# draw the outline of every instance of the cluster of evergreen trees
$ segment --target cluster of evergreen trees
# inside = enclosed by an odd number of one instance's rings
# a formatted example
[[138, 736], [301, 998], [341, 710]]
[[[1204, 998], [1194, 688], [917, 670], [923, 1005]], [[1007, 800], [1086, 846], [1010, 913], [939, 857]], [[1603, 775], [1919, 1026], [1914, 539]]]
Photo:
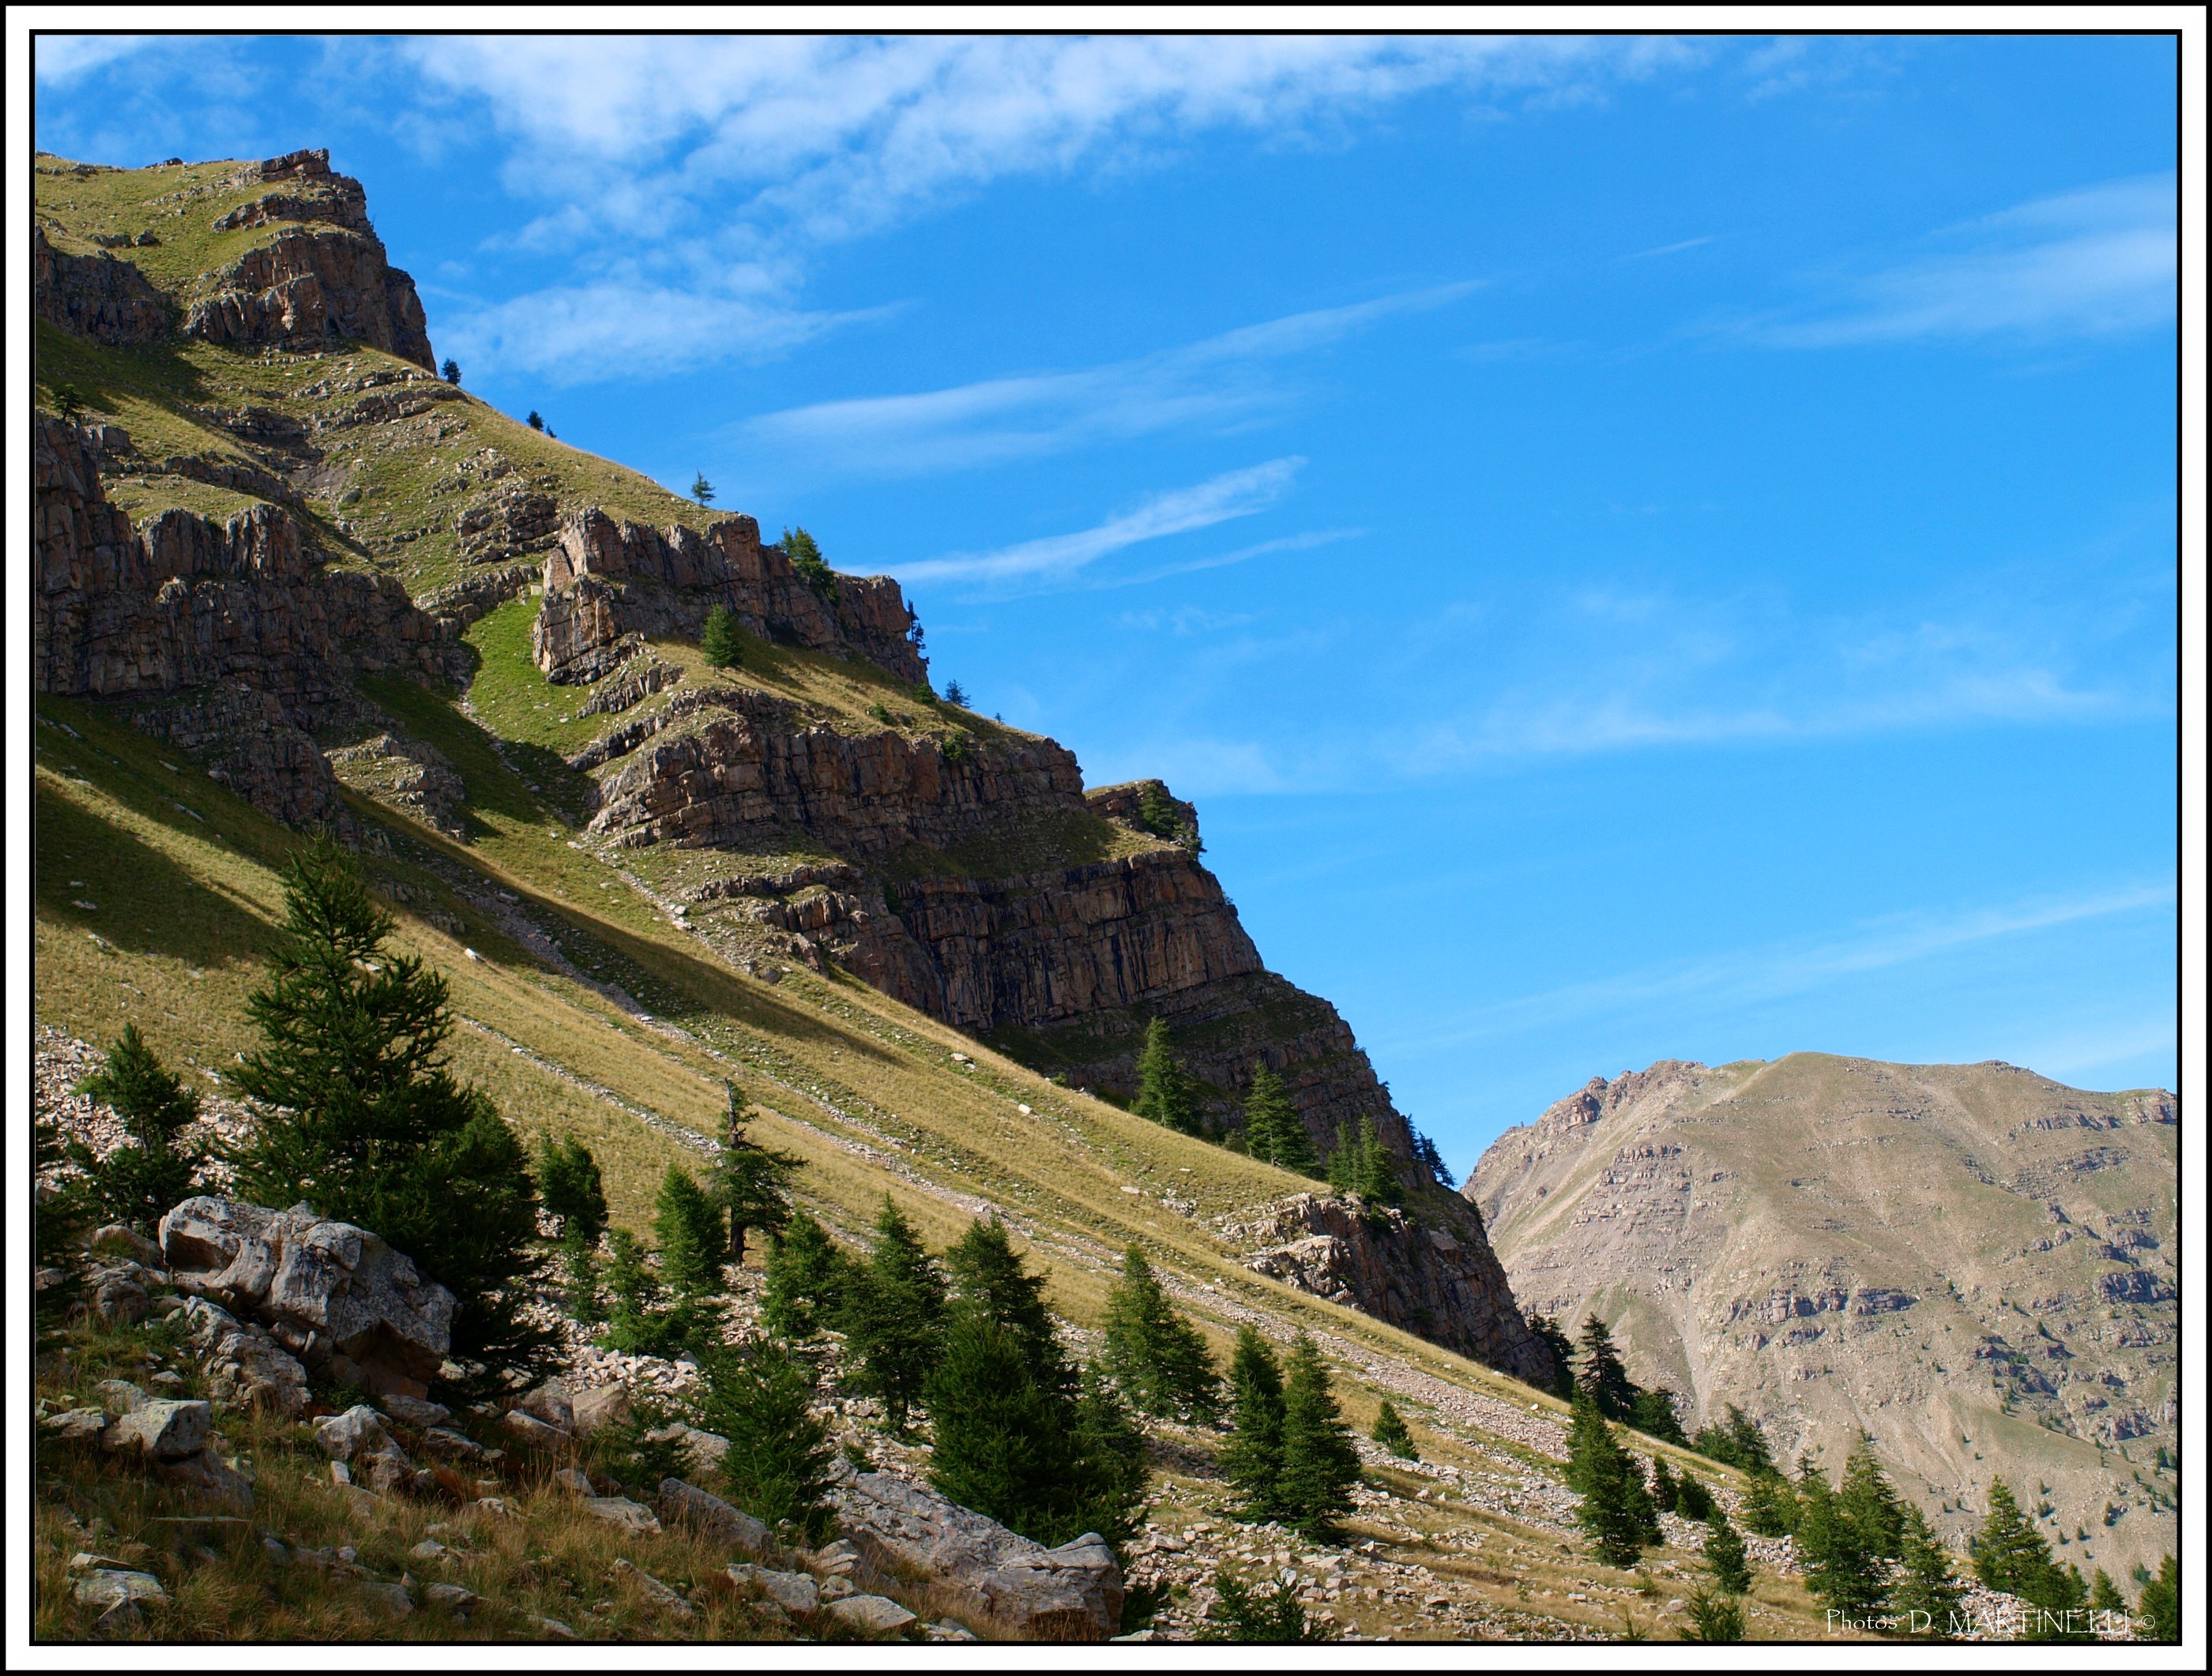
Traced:
[[1527, 1317], [1528, 1327], [1552, 1352], [1555, 1372], [1555, 1394], [1569, 1401], [1585, 1398], [1603, 1418], [1625, 1424], [1650, 1436], [1685, 1447], [1698, 1447], [1686, 1437], [1680, 1420], [1675, 1394], [1665, 1387], [1644, 1388], [1630, 1379], [1607, 1326], [1593, 1313], [1586, 1317], [1577, 1340], [1570, 1339], [1554, 1318], [1531, 1311]]
[[[1137, 1065], [1138, 1090], [1129, 1107], [1132, 1112], [1188, 1134], [1207, 1139], [1288, 1169], [1327, 1181], [1334, 1193], [1358, 1197], [1369, 1208], [1402, 1205], [1407, 1192], [1400, 1163], [1384, 1145], [1370, 1117], [1360, 1118], [1356, 1131], [1340, 1123], [1325, 1165], [1279, 1076], [1265, 1066], [1255, 1071], [1243, 1108], [1242, 1122], [1217, 1131], [1210, 1126], [1200, 1105], [1200, 1084], [1176, 1054], [1164, 1022], [1151, 1020]], [[1447, 1187], [1450, 1180], [1432, 1141], [1416, 1133], [1413, 1145], [1425, 1169]]]

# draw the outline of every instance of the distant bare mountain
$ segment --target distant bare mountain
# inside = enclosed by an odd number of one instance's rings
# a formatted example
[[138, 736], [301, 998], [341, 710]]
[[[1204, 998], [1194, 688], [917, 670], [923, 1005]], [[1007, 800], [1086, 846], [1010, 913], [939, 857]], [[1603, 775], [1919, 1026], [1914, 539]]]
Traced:
[[2123, 1575], [2138, 1558], [2154, 1565], [2175, 1545], [2178, 1101], [2163, 1090], [2086, 1093], [2003, 1063], [1919, 1067], [1804, 1053], [1716, 1067], [1672, 1060], [1590, 1084], [1492, 1145], [1466, 1183], [1522, 1305], [1574, 1325], [1592, 1310], [1613, 1326], [1634, 1377], [1682, 1393], [1691, 1427], [1734, 1401], [1762, 1420], [1783, 1460], [1817, 1448], [1833, 1470], [1863, 1426], [1907, 1486], [1954, 1532], [2002, 1474], [2042, 1518], [2060, 1558]]

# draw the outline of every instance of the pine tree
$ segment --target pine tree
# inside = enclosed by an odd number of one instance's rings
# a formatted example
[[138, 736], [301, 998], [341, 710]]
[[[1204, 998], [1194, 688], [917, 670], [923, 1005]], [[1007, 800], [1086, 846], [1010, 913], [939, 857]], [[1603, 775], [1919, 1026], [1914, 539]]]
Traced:
[[946, 1253], [945, 1266], [951, 1274], [954, 1307], [980, 1310], [1006, 1329], [1030, 1378], [1042, 1390], [1064, 1394], [1073, 1391], [1077, 1376], [1067, 1361], [1043, 1296], [1045, 1277], [1029, 1273], [1010, 1242], [1002, 1220], [994, 1215], [988, 1223], [979, 1218]]
[[742, 650], [737, 622], [733, 613], [725, 605], [716, 604], [708, 608], [702, 629], [700, 644], [702, 655], [709, 665], [717, 668], [733, 668], [740, 665]]
[[1264, 1065], [1255, 1072], [1244, 1108], [1247, 1150], [1253, 1157], [1308, 1175], [1318, 1175], [1319, 1166], [1303, 1120], [1279, 1077]]
[[190, 1194], [201, 1156], [179, 1151], [180, 1133], [199, 1116], [200, 1096], [164, 1069], [134, 1024], [127, 1023], [100, 1068], [84, 1079], [76, 1090], [111, 1107], [124, 1123], [129, 1139], [100, 1158], [81, 1141], [71, 1141], [65, 1154], [84, 1176], [77, 1189], [88, 1208], [104, 1219], [150, 1233], [167, 1212]]
[[1359, 1460], [1349, 1426], [1344, 1421], [1319, 1349], [1303, 1330], [1294, 1339], [1285, 1363], [1281, 1437], [1282, 1463], [1275, 1490], [1284, 1522], [1316, 1539], [1333, 1533], [1337, 1518], [1352, 1507], [1350, 1491], [1361, 1480]]
[[947, 1306], [944, 1280], [937, 1264], [928, 1256], [915, 1230], [886, 1194], [875, 1225], [876, 1242], [866, 1263], [854, 1266], [848, 1280], [841, 1317], [856, 1386], [881, 1401], [889, 1430], [904, 1433], [911, 1410], [943, 1351]]
[[1269, 1346], [1253, 1327], [1241, 1325], [1231, 1367], [1231, 1436], [1220, 1457], [1224, 1475], [1239, 1497], [1244, 1517], [1255, 1520], [1273, 1519], [1282, 1510], [1277, 1492], [1282, 1472], [1285, 1399], [1281, 1366]]
[[1678, 1418], [1676, 1394], [1666, 1387], [1634, 1388], [1628, 1422], [1637, 1430], [1654, 1438], [1686, 1447], [1689, 1442]]
[[724, 1145], [714, 1166], [710, 1190], [726, 1222], [729, 1236], [729, 1262], [732, 1267], [742, 1267], [748, 1231], [756, 1230], [772, 1238], [781, 1232], [790, 1218], [789, 1184], [802, 1165], [798, 1158], [758, 1145], [745, 1136], [744, 1126], [750, 1114], [733, 1086], [726, 1085], [728, 1108]]
[[1772, 1458], [1759, 1425], [1735, 1404], [1727, 1405], [1724, 1423], [1709, 1423], [1699, 1430], [1691, 1446], [1707, 1457], [1736, 1467], [1753, 1476], [1772, 1468]]
[[2180, 1639], [2179, 1572], [2175, 1557], [2166, 1556], [2156, 1576], [2142, 1585], [2138, 1604], [2141, 1617], [2151, 1641], [2178, 1644]]
[[441, 370], [441, 375], [448, 385], [458, 386], [461, 383], [461, 370], [457, 361], [449, 356], [443, 361]]
[[534, 409], [528, 413], [526, 422], [530, 428], [535, 431], [543, 432], [545, 428], [544, 422], [541, 414]]
[[695, 472], [695, 479], [690, 489], [691, 496], [702, 507], [710, 506], [716, 496], [716, 490], [702, 471]]
[[1163, 1021], [1155, 1017], [1148, 1024], [1145, 1044], [1138, 1060], [1139, 1091], [1129, 1109], [1133, 1113], [1188, 1134], [1200, 1133], [1194, 1082], [1171, 1049], [1169, 1030]]
[[1587, 1316], [1580, 1335], [1581, 1360], [1576, 1372], [1578, 1389], [1591, 1400], [1601, 1416], [1609, 1420], [1629, 1418], [1633, 1410], [1635, 1388], [1630, 1380], [1605, 1324], [1593, 1313]]
[[733, 1350], [717, 1349], [702, 1359], [708, 1385], [700, 1409], [705, 1428], [730, 1440], [720, 1463], [724, 1483], [736, 1505], [769, 1525], [780, 1536], [812, 1546], [822, 1541], [832, 1523], [827, 1502], [832, 1454], [826, 1427], [810, 1410], [817, 1381], [810, 1363], [773, 1339], [756, 1337]]
[[1954, 1616], [1963, 1596], [1963, 1588], [1956, 1576], [1948, 1554], [1918, 1507], [1906, 1503], [1903, 1511], [1899, 1570], [1891, 1594], [1891, 1607], [1898, 1618], [1900, 1632], [1921, 1639], [1948, 1639]]
[[1702, 1545], [1702, 1558], [1716, 1588], [1732, 1594], [1741, 1594], [1749, 1589], [1751, 1577], [1744, 1541], [1728, 1519], [1724, 1509], [1717, 1503], [1712, 1503], [1707, 1533]]
[[781, 544], [785, 555], [799, 578], [834, 604], [838, 597], [838, 586], [834, 572], [826, 562], [814, 537], [802, 528], [787, 528], [783, 531]]
[[1807, 1588], [1832, 1610], [1856, 1615], [1879, 1610], [1887, 1598], [1887, 1580], [1877, 1546], [1878, 1534], [1863, 1528], [1816, 1469], [1802, 1474], [1799, 1488], [1803, 1504], [1796, 1534], [1796, 1545], [1804, 1566]]
[[542, 1137], [536, 1160], [541, 1204], [546, 1213], [561, 1220], [562, 1236], [578, 1236], [594, 1246], [607, 1225], [608, 1210], [600, 1169], [589, 1149], [574, 1139], [557, 1139], [549, 1135]]
[[1078, 1527], [1072, 1536], [1094, 1530], [1118, 1547], [1133, 1534], [1146, 1495], [1149, 1477], [1143, 1434], [1119, 1391], [1095, 1363], [1085, 1368], [1077, 1399], [1073, 1424], [1074, 1458], [1073, 1478], [1078, 1494]]
[[1600, 1557], [1618, 1566], [1633, 1565], [1642, 1548], [1658, 1539], [1656, 1515], [1638, 1467], [1585, 1394], [1577, 1397], [1573, 1406], [1566, 1482], [1581, 1497], [1577, 1517]]
[[1650, 1494], [1656, 1509], [1662, 1513], [1676, 1512], [1679, 1492], [1679, 1486], [1666, 1460], [1655, 1456], [1650, 1476]]
[[1531, 1334], [1541, 1342], [1552, 1357], [1554, 1372], [1553, 1394], [1563, 1400], [1571, 1400], [1575, 1388], [1572, 1362], [1573, 1345], [1555, 1318], [1529, 1310], [1525, 1318]]
[[654, 1232], [659, 1248], [661, 1279], [683, 1300], [694, 1300], [720, 1290], [726, 1236], [720, 1211], [697, 1181], [678, 1164], [669, 1164], [655, 1201]]
[[583, 1325], [597, 1325], [607, 1319], [600, 1291], [596, 1242], [585, 1238], [580, 1224], [565, 1231], [560, 1242], [568, 1312], [572, 1318]]
[[1742, 1506], [1746, 1527], [1753, 1534], [1771, 1538], [1793, 1534], [1798, 1527], [1801, 1512], [1799, 1499], [1790, 1483], [1769, 1464], [1765, 1469], [1750, 1473]]
[[1100, 1352], [1101, 1364], [1138, 1411], [1155, 1417], [1212, 1419], [1218, 1411], [1220, 1383], [1202, 1334], [1176, 1310], [1142, 1252], [1133, 1244], [1126, 1251], [1121, 1280], [1108, 1293]]
[[1696, 1477], [1686, 1472], [1676, 1480], [1675, 1510], [1684, 1519], [1709, 1522], [1718, 1506], [1707, 1487]]
[[1847, 1460], [1842, 1485], [1837, 1495], [1840, 1515], [1854, 1521], [1869, 1552], [1890, 1560], [1900, 1558], [1905, 1527], [1904, 1503], [1893, 1490], [1872, 1452], [1871, 1439], [1863, 1435]]
[[2100, 1566], [2095, 1570], [2092, 1579], [2088, 1606], [2093, 1612], [2104, 1614], [2109, 1622], [2130, 1616], [2127, 1603], [2111, 1576]]
[[803, 1211], [794, 1213], [782, 1234], [771, 1242], [766, 1265], [766, 1283], [762, 1299], [763, 1318], [771, 1330], [796, 1344], [811, 1339], [839, 1315], [848, 1278], [849, 1262], [818, 1221]]
[[1395, 1161], [1380, 1139], [1370, 1117], [1361, 1116], [1356, 1137], [1340, 1122], [1337, 1126], [1335, 1145], [1328, 1159], [1327, 1178], [1333, 1191], [1342, 1196], [1357, 1196], [1369, 1210], [1401, 1204], [1404, 1194]]
[[1686, 1623], [1676, 1632], [1682, 1642], [1705, 1644], [1741, 1643], [1746, 1639], [1746, 1622], [1738, 1594], [1741, 1591], [1713, 1593], [1700, 1585], [1693, 1585], [1685, 1598]]
[[1333, 1638], [1322, 1625], [1309, 1618], [1294, 1582], [1279, 1578], [1264, 1590], [1253, 1588], [1234, 1573], [1218, 1570], [1212, 1580], [1217, 1599], [1209, 1625], [1200, 1638], [1213, 1642], [1274, 1644], [1323, 1643]]
[[1969, 1545], [1977, 1578], [1989, 1588], [2032, 1601], [2050, 1592], [2049, 1576], [2054, 1570], [2050, 1547], [2021, 1507], [2006, 1481], [1993, 1480], [1984, 1529]]
[[260, 1122], [232, 1157], [239, 1196], [272, 1205], [308, 1201], [324, 1216], [373, 1230], [456, 1295], [451, 1355], [462, 1365], [523, 1372], [545, 1361], [550, 1334], [525, 1323], [520, 1311], [538, 1274], [537, 1196], [522, 1145], [481, 1091], [455, 1081], [441, 1053], [452, 1026], [446, 981], [414, 957], [384, 952], [394, 921], [373, 900], [352, 858], [325, 837], [295, 851], [286, 876], [287, 920], [262, 986], [248, 996], [247, 1014], [264, 1041], [231, 1075], [232, 1087], [261, 1108]]
[[602, 1342], [628, 1355], [673, 1356], [684, 1348], [684, 1321], [669, 1309], [666, 1291], [645, 1260], [643, 1247], [629, 1231], [618, 1229], [610, 1234], [611, 1259], [605, 1276], [608, 1296], [607, 1323]]
[[1401, 1459], [1417, 1460], [1419, 1457], [1410, 1430], [1393, 1404], [1386, 1398], [1382, 1401], [1370, 1436], [1371, 1441]]

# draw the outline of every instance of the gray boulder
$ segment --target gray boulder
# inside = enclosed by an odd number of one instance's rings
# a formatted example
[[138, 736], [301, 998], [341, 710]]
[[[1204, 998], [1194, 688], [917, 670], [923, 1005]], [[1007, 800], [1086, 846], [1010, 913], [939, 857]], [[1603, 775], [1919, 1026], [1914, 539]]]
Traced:
[[574, 1413], [569, 1396], [564, 1386], [558, 1381], [550, 1380], [530, 1391], [516, 1406], [517, 1410], [563, 1432], [573, 1434], [576, 1429]]
[[689, 1525], [731, 1545], [757, 1553], [765, 1550], [769, 1534], [763, 1522], [735, 1509], [723, 1500], [683, 1480], [671, 1478], [663, 1479], [659, 1488], [659, 1513], [665, 1523]]
[[260, 1408], [287, 1418], [296, 1418], [307, 1403], [307, 1371], [296, 1357], [279, 1345], [264, 1328], [240, 1321], [207, 1298], [196, 1296], [185, 1303], [182, 1319], [191, 1341], [202, 1355], [212, 1394], [227, 1402]]
[[169, 1600], [158, 1578], [146, 1572], [100, 1568], [80, 1576], [72, 1586], [73, 1598], [81, 1605], [102, 1612], [120, 1605], [167, 1606]]
[[1027, 1640], [1103, 1642], [1119, 1631], [1124, 1591], [1120, 1567], [1103, 1538], [1091, 1533], [1056, 1548], [1046, 1548], [925, 1488], [885, 1474], [857, 1473], [842, 1460], [833, 1463], [833, 1501], [841, 1525], [879, 1567], [922, 1574]]
[[829, 1617], [851, 1628], [870, 1634], [885, 1635], [897, 1633], [917, 1621], [916, 1614], [884, 1596], [859, 1594], [831, 1602], [823, 1609]]
[[582, 1499], [580, 1504], [586, 1512], [605, 1521], [638, 1534], [658, 1534], [662, 1529], [661, 1522], [648, 1508], [629, 1499], [617, 1497], [593, 1497]]
[[726, 1568], [732, 1582], [740, 1587], [752, 1586], [793, 1618], [805, 1619], [813, 1617], [821, 1605], [821, 1589], [814, 1578], [802, 1573], [781, 1570], [742, 1563]]
[[381, 1408], [390, 1418], [420, 1430], [444, 1427], [452, 1420], [452, 1411], [442, 1404], [398, 1394], [387, 1394], [380, 1399]]
[[635, 1410], [627, 1388], [617, 1384], [587, 1388], [574, 1394], [571, 1400], [574, 1431], [580, 1436], [588, 1436], [610, 1425], [618, 1425], [629, 1418]]
[[211, 1425], [210, 1405], [203, 1400], [149, 1400], [117, 1418], [107, 1428], [101, 1444], [111, 1451], [136, 1453], [149, 1461], [175, 1461], [200, 1453], [207, 1444]]
[[454, 1297], [444, 1286], [422, 1279], [410, 1259], [367, 1230], [319, 1218], [305, 1205], [282, 1211], [204, 1194], [184, 1201], [163, 1216], [159, 1242], [172, 1279], [179, 1288], [210, 1298], [266, 1327], [279, 1345], [337, 1382], [356, 1384], [374, 1394], [424, 1397], [449, 1348]]

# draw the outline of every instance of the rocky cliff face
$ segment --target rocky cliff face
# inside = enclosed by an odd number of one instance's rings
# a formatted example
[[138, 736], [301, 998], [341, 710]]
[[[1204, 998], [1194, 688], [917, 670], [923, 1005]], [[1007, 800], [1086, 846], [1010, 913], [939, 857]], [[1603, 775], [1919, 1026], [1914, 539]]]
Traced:
[[211, 772], [277, 817], [301, 822], [340, 817], [336, 783], [310, 734], [353, 702], [352, 676], [362, 672], [410, 672], [453, 680], [467, 667], [456, 623], [421, 611], [393, 579], [328, 570], [301, 523], [283, 507], [262, 503], [220, 523], [176, 509], [138, 529], [106, 500], [82, 430], [42, 414], [33, 432], [33, 669], [36, 690], [64, 695], [135, 700], [139, 725], [210, 761]]
[[1778, 1062], [1712, 1067], [1671, 1060], [1583, 1088], [1492, 1145], [1467, 1182], [1522, 1303], [1572, 1323], [1593, 1311], [1614, 1326], [1634, 1377], [1682, 1392], [1696, 1420], [1733, 1401], [1762, 1419], [1781, 1458], [1818, 1447], [1835, 1466], [1863, 1426], [1934, 1514], [1961, 1496], [1980, 1506], [1990, 1476], [2049, 1485], [2058, 1529], [2094, 1532], [2088, 1546], [2112, 1572], [2172, 1543], [2171, 1518], [2148, 1494], [2176, 1423], [2174, 1198], [2178, 1105], [2163, 1091], [2093, 1095], [2005, 1066], [1907, 1066], [1802, 1054]]
[[34, 313], [46, 323], [103, 343], [119, 346], [149, 343], [167, 336], [171, 327], [167, 301], [135, 264], [109, 254], [76, 255], [54, 250], [43, 227], [34, 224], [33, 233]]
[[744, 515], [720, 521], [702, 532], [678, 525], [657, 531], [589, 508], [562, 524], [544, 572], [545, 602], [532, 641], [539, 667], [558, 683], [595, 680], [624, 659], [640, 639], [672, 635], [696, 640], [708, 610], [718, 604], [732, 610], [741, 629], [831, 654], [863, 656], [907, 683], [927, 681], [927, 665], [911, 638], [915, 619], [890, 577], [837, 577], [833, 599], [800, 578], [780, 548], [761, 544], [757, 521]]
[[1474, 1219], [1454, 1227], [1425, 1225], [1400, 1209], [1368, 1210], [1331, 1195], [1296, 1194], [1254, 1219], [1224, 1226], [1224, 1237], [1252, 1248], [1246, 1266], [1314, 1295], [1343, 1303], [1540, 1386], [1549, 1387], [1553, 1375], [1550, 1352], [1528, 1331], [1498, 1262]]

